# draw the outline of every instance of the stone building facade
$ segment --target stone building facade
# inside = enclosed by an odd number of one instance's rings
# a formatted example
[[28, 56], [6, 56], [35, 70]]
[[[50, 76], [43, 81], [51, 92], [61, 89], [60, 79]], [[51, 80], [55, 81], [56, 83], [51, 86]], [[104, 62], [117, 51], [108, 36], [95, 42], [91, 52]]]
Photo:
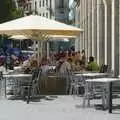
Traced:
[[74, 0], [74, 2], [76, 2], [76, 15], [75, 21], [76, 19], [76, 24], [80, 24], [80, 27], [84, 29], [84, 33], [80, 35], [80, 36], [76, 41], [76, 50], [80, 50], [85, 49], [87, 58], [90, 56], [94, 56], [96, 60], [99, 65], [103, 64], [107, 64], [109, 65], [111, 70], [113, 70], [116, 75], [120, 74], [120, 46], [119, 48], [120, 42], [120, 26], [119, 22], [120, 14], [119, 16], [120, 10], [120, 1], [118, 0]]
[[69, 0], [31, 0], [33, 1], [32, 6], [33, 11], [35, 11], [38, 15], [52, 19], [53, 19], [63, 22], [68, 22], [69, 14]]
[[31, 14], [32, 14], [33, 10], [32, 12], [32, 4], [33, 0], [13, 0], [15, 3], [16, 8], [21, 9], [23, 13], [24, 16]]
[[[32, 0], [32, 8], [33, 14], [35, 14], [39, 15], [43, 17], [47, 17], [47, 18], [56, 20], [64, 23], [68, 23], [69, 17], [69, 0]], [[46, 54], [45, 51], [47, 47], [47, 56], [49, 56], [49, 52], [51, 49], [51, 48], [56, 51], [59, 49], [59, 45], [57, 41], [56, 43], [55, 41], [53, 42], [44, 42], [43, 47], [44, 55]], [[52, 43], [52, 47], [51, 45]]]

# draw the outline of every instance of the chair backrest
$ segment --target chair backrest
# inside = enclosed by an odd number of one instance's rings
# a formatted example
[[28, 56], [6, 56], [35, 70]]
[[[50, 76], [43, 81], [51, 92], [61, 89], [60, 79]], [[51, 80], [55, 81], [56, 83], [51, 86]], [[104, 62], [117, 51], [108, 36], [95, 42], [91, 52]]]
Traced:
[[3, 77], [3, 73], [4, 72], [0, 71], [0, 81]]
[[100, 69], [100, 73], [104, 73], [108, 72], [108, 65], [102, 65]]
[[104, 65], [104, 71], [102, 72], [105, 72], [103, 73], [108, 72], [108, 65]]
[[32, 79], [35, 79], [38, 75], [38, 70], [36, 69], [35, 68], [32, 72]]
[[32, 70], [32, 78], [30, 84], [34, 83], [38, 78], [39, 73], [39, 69], [36, 69]]
[[42, 76], [42, 69], [38, 69], [37, 81], [39, 81], [41, 76]]

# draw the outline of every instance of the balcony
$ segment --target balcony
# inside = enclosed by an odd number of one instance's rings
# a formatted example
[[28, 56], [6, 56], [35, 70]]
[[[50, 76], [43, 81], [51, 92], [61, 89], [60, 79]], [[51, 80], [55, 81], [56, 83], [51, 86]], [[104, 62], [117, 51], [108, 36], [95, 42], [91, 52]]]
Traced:
[[73, 0], [75, 1], [77, 6], [81, 5], [80, 4], [80, 0]]
[[59, 6], [56, 8], [61, 10], [62, 9], [69, 9], [69, 7], [65, 5], [63, 6]]

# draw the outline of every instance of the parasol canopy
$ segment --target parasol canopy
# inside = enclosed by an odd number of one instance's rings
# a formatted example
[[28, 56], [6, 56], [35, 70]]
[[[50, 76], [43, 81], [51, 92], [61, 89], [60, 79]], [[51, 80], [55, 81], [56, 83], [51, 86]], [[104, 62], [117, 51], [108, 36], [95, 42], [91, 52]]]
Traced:
[[22, 35], [35, 36], [39, 38], [40, 33], [41, 34], [48, 35], [55, 35], [56, 37], [56, 35], [73, 36], [77, 36], [81, 34], [79, 33], [83, 31], [83, 30], [79, 28], [68, 25], [57, 21], [53, 20], [43, 17], [36, 15], [29, 15], [31, 16], [27, 16], [20, 18], [7, 22], [0, 24], [0, 34], [15, 35]]

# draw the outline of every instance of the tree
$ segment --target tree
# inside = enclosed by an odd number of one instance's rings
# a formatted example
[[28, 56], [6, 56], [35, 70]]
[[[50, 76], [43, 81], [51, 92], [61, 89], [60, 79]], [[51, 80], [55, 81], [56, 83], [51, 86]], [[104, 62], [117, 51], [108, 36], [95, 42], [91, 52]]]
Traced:
[[17, 18], [21, 16], [21, 11], [16, 8], [15, 7], [13, 3], [13, 0], [0, 0], [0, 23], [5, 22], [9, 20], [11, 20]]

